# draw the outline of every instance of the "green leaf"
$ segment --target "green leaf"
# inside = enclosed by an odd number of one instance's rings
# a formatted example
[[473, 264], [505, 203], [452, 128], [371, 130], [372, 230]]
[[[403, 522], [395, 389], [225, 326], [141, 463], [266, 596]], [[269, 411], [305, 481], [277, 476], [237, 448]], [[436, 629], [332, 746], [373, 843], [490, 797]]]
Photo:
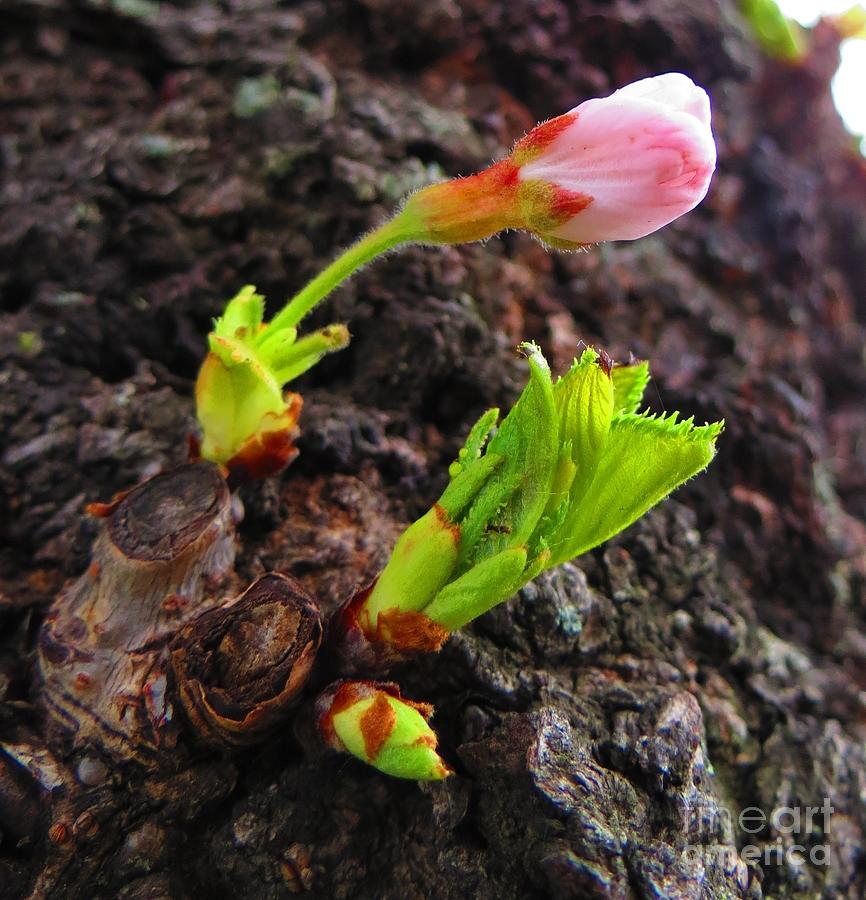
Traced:
[[559, 454], [551, 484], [550, 495], [544, 513], [536, 529], [536, 533], [549, 526], [549, 522], [558, 518], [562, 508], [568, 505], [569, 494], [577, 469], [573, 456], [573, 446], [571, 440], [560, 444]]
[[528, 541], [548, 501], [558, 453], [557, 438], [557, 421], [550, 370], [541, 352], [535, 345], [527, 344], [521, 346], [527, 352], [530, 369], [530, 381], [488, 445], [487, 454], [502, 456], [503, 462], [495, 477], [489, 480], [463, 522], [459, 570], [464, 571], [476, 562]]
[[451, 481], [438, 501], [440, 506], [445, 510], [451, 520], [457, 522], [461, 520], [466, 510], [476, 499], [479, 492], [497, 469], [501, 467], [504, 460], [501, 455], [488, 453], [464, 468]]
[[483, 560], [443, 588], [424, 610], [425, 615], [448, 630], [453, 630], [461, 627], [510, 597], [528, 580], [523, 575], [527, 560], [527, 550], [520, 547], [506, 550], [496, 555]]
[[802, 59], [806, 51], [806, 43], [803, 29], [784, 15], [775, 0], [740, 0], [740, 8], [751, 27], [756, 40], [764, 52], [772, 58], [794, 61]]
[[614, 389], [609, 372], [609, 358], [602, 359], [596, 351], [588, 348], [573, 365], [567, 374], [558, 380], [554, 387], [554, 394], [559, 420], [559, 444], [570, 446], [572, 459], [575, 469], [569, 492], [571, 504], [577, 501], [591, 481], [610, 427], [614, 404]]
[[503, 460], [495, 476], [488, 479], [474, 501], [469, 507], [461, 523], [461, 541], [458, 571], [463, 572], [477, 561], [479, 545], [485, 536], [494, 532], [500, 537], [510, 535], [512, 530], [508, 518], [509, 503], [523, 481], [519, 474], [512, 472], [505, 474], [505, 459], [498, 456], [494, 458]]
[[543, 571], [550, 567], [550, 552], [544, 542], [534, 555], [531, 556], [521, 576], [512, 593], [516, 593], [521, 587], [533, 579]]
[[551, 566], [569, 560], [596, 546], [624, 529], [681, 484], [705, 468], [715, 455], [715, 442], [723, 427], [721, 422], [694, 428], [691, 418], [679, 423], [675, 413], [663, 418], [626, 414], [614, 420], [593, 480], [580, 503], [574, 506], [556, 533], [549, 536]]
[[645, 360], [631, 365], [615, 365], [611, 370], [611, 378], [614, 390], [614, 414], [636, 413], [641, 403], [643, 395], [650, 378], [649, 365]]
[[499, 408], [491, 408], [481, 415], [470, 431], [468, 436], [456, 459], [449, 468], [449, 475], [454, 479], [466, 466], [479, 458], [492, 430], [496, 427], [499, 417]]

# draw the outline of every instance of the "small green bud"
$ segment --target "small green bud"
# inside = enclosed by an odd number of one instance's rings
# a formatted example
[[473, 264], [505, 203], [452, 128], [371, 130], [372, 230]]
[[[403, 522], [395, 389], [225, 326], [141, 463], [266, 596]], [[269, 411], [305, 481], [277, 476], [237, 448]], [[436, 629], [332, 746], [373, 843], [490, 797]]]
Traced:
[[37, 332], [28, 330], [18, 332], [18, 347], [21, 352], [30, 355], [34, 355], [41, 351], [42, 345], [42, 341]]
[[316, 701], [316, 713], [320, 734], [328, 746], [351, 754], [384, 773], [395, 777], [423, 781], [441, 780], [452, 774], [436, 751], [437, 738], [427, 721], [433, 713], [432, 705], [403, 700], [397, 686], [391, 683], [362, 681], [343, 681], [331, 686]]

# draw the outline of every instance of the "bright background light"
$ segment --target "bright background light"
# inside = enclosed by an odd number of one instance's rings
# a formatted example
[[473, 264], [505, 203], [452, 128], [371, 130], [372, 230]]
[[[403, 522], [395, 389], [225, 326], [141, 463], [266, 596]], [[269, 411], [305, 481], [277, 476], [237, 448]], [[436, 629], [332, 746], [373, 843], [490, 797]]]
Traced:
[[777, 0], [777, 4], [782, 13], [788, 18], [793, 19], [806, 26], [814, 25], [822, 15], [835, 15], [846, 11], [854, 4], [855, 0]]
[[866, 90], [866, 40], [846, 40], [841, 46], [841, 64], [832, 84], [835, 105], [850, 131], [860, 135], [866, 135], [866, 99], [863, 94]]
[[[845, 40], [841, 47], [841, 64], [833, 80], [832, 89], [835, 105], [848, 130], [859, 135], [866, 135], [866, 64], [866, 40]], [[811, 26], [823, 15], [834, 15], [847, 11], [853, 4], [855, 0], [777, 0], [780, 9], [784, 15], [806, 26]], [[860, 148], [866, 153], [866, 139]]]

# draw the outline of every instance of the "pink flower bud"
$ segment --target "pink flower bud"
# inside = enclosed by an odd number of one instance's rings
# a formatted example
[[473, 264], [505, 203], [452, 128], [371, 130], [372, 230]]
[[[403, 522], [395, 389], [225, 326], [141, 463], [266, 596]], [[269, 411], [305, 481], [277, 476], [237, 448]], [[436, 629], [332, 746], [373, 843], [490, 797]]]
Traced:
[[525, 228], [553, 246], [568, 248], [610, 240], [632, 240], [649, 234], [694, 208], [706, 194], [716, 162], [716, 149], [710, 125], [710, 105], [707, 93], [682, 73], [669, 73], [629, 84], [605, 98], [588, 100], [566, 114], [540, 124], [515, 145], [510, 156], [476, 175], [430, 186], [410, 197], [400, 215], [408, 239], [437, 243], [454, 243], [481, 239], [507, 228]]
[[[716, 162], [716, 149], [710, 125], [710, 103], [706, 92], [681, 73], [669, 73], [629, 84], [605, 98], [587, 100], [565, 115], [539, 126], [517, 144], [511, 158], [518, 163], [521, 194], [528, 195], [530, 185], [539, 190], [539, 203], [522, 203], [526, 225], [550, 243], [585, 244], [608, 240], [630, 240], [646, 236], [694, 208], [706, 194]], [[555, 207], [579, 206], [578, 197], [584, 200], [582, 208], [556, 224]], [[552, 194], [553, 202], [541, 195], [542, 190]]]

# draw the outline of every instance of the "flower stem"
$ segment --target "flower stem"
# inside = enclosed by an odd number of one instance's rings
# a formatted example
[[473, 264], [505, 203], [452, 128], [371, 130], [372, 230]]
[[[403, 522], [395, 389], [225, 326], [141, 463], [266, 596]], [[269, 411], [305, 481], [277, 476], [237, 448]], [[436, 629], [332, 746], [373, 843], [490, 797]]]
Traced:
[[403, 243], [413, 239], [412, 231], [405, 219], [399, 215], [363, 237], [338, 257], [289, 301], [286, 305], [269, 323], [269, 328], [280, 328], [294, 326], [339, 285], [360, 268], [377, 256]]

